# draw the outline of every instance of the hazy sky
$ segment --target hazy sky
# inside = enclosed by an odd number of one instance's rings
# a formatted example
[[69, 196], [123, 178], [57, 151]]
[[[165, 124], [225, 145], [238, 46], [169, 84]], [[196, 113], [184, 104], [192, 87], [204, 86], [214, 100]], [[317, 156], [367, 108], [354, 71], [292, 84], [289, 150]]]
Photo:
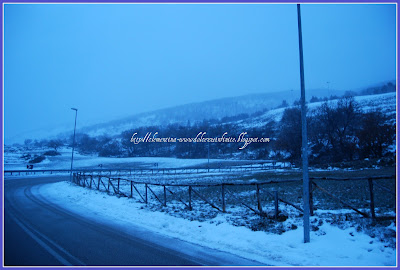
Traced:
[[[62, 125], [73, 126], [74, 114], [70, 107], [78, 108], [78, 126], [86, 123], [112, 119], [137, 113], [186, 103], [254, 93], [299, 89], [299, 61], [296, 4], [5, 4], [4, 23], [4, 102], [5, 140], [25, 134], [29, 138], [29, 131], [39, 128], [45, 130]], [[394, 4], [303, 4], [302, 14], [306, 88], [327, 88], [327, 81], [331, 82], [329, 87], [337, 89], [353, 89], [396, 78], [396, 9]]]

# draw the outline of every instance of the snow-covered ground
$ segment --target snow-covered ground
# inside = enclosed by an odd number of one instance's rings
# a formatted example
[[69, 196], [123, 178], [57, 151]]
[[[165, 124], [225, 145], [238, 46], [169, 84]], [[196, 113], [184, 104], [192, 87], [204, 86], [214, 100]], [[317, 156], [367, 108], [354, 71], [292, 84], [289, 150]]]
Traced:
[[[103, 157], [99, 157], [95, 155], [83, 155], [78, 153], [74, 153], [74, 168], [99, 168], [100, 163], [105, 168], [109, 167], [116, 168], [135, 168], [139, 167], [150, 168], [156, 168], [155, 164], [157, 163], [157, 168], [177, 168], [194, 166], [208, 163], [208, 159], [183, 159], [164, 157], [137, 157], [123, 158]], [[63, 147], [57, 151], [62, 155], [58, 156], [46, 156], [46, 159], [40, 163], [34, 164], [34, 169], [70, 169], [71, 163], [71, 148]], [[19, 150], [15, 152], [5, 152], [4, 166], [5, 170], [22, 170], [26, 169], [27, 161], [20, 157], [25, 154], [41, 155], [45, 152], [52, 149], [34, 149], [30, 150]], [[210, 163], [219, 162], [217, 163], [225, 162], [222, 160], [210, 159]]]
[[[285, 232], [281, 234], [277, 234], [260, 231], [254, 231], [245, 227], [231, 225], [227, 220], [230, 214], [219, 213], [213, 218], [203, 222], [175, 217], [165, 212], [154, 211], [149, 207], [132, 199], [106, 195], [105, 193], [76, 186], [66, 182], [51, 183], [40, 187], [39, 192], [51, 201], [57, 204], [88, 217], [117, 223], [127, 228], [134, 226], [140, 226], [153, 232], [200, 245], [224, 251], [268, 265], [284, 266], [396, 266], [396, 251], [377, 239], [360, 232], [353, 227], [343, 229], [325, 222], [319, 225], [319, 230], [311, 232], [311, 243], [303, 243], [303, 229], [300, 224], [297, 228]], [[390, 228], [396, 230], [394, 223]], [[290, 217], [286, 222], [293, 222]]]

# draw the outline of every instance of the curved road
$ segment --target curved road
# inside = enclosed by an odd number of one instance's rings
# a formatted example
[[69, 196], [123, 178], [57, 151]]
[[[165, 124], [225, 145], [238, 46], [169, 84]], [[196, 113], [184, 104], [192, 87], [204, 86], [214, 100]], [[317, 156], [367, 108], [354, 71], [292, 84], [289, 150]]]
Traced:
[[207, 265], [259, 265], [259, 263], [248, 260], [226, 253], [188, 243], [177, 239], [168, 238], [145, 230], [141, 228], [131, 228], [129, 233], [118, 227], [118, 224], [106, 223], [90, 219], [71, 212], [52, 203], [35, 191], [41, 185], [69, 179], [64, 176], [51, 176], [53, 177], [5, 178], [4, 184], [4, 266], [31, 266], [86, 265], [121, 265], [126, 266], [133, 265], [184, 266]]

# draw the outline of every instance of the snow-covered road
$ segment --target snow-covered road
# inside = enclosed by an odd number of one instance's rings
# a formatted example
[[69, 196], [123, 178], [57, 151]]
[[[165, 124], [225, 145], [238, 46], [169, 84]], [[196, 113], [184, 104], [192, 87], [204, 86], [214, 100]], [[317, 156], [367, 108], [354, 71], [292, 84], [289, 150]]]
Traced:
[[[218, 250], [246, 258], [252, 261], [257, 261], [265, 265], [290, 266], [396, 266], [396, 251], [361, 232], [357, 232], [355, 228], [341, 229], [327, 223], [323, 224], [318, 231], [312, 232], [311, 237], [311, 243], [303, 244], [303, 227], [286, 232], [281, 235], [259, 231], [253, 231], [247, 228], [234, 226], [228, 223], [224, 214], [220, 213], [216, 218], [205, 222], [193, 221], [171, 216], [164, 212], [156, 212], [151, 210], [147, 206], [132, 199], [109, 196], [105, 193], [76, 186], [66, 182], [59, 182], [41, 186], [36, 191], [53, 203], [70, 211], [104, 223], [111, 223], [129, 233], [132, 228], [141, 228], [146, 231], [150, 231], [155, 235], [161, 235], [167, 239], [178, 239], [214, 250]], [[232, 263], [229, 265], [245, 265]]]
[[[84, 189], [76, 190], [66, 182], [57, 182], [69, 177], [36, 177], [6, 179], [4, 183], [5, 191], [5, 266], [86, 265], [232, 265], [260, 265], [260, 263], [239, 257], [239, 256], [198, 245], [155, 232], [137, 224], [125, 224], [97, 213], [94, 209], [83, 207], [77, 198], [70, 195], [76, 191], [84, 193], [77, 196], [85, 199]], [[100, 203], [98, 207], [104, 207], [104, 203]], [[158, 221], [163, 224], [163, 220]]]

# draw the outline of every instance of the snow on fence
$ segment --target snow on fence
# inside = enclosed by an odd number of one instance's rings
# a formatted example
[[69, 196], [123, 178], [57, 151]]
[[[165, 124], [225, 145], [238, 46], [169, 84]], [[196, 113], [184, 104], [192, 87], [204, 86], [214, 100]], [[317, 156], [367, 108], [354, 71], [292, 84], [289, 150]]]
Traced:
[[[88, 174], [84, 172], [78, 172], [73, 174], [73, 182], [78, 185], [107, 192], [107, 193], [130, 198], [136, 197], [144, 203], [148, 204], [151, 198], [156, 201], [162, 206], [166, 207], [167, 203], [178, 202], [184, 205], [187, 210], [193, 210], [193, 204], [199, 202], [193, 199], [196, 197], [201, 201], [220, 212], [226, 213], [228, 199], [232, 205], [242, 205], [258, 215], [277, 219], [279, 214], [279, 203], [283, 203], [295, 209], [300, 213], [303, 212], [301, 200], [296, 202], [287, 200], [283, 195], [279, 193], [277, 188], [270, 190], [265, 186], [276, 184], [284, 185], [294, 183], [301, 187], [303, 180], [273, 180], [260, 182], [242, 183], [177, 184], [155, 183], [134, 180], [111, 176]], [[395, 176], [380, 176], [382, 177], [360, 178], [310, 178], [310, 192], [311, 190], [310, 203], [311, 207], [310, 214], [313, 215], [315, 206], [313, 193], [317, 190], [324, 194], [337, 203], [353, 210], [362, 216], [368, 218], [376, 219], [375, 206], [374, 185], [382, 191], [392, 195], [395, 200], [396, 193], [389, 188], [377, 183], [377, 180], [390, 179], [395, 179]], [[367, 180], [370, 200], [369, 205], [369, 214], [341, 198], [340, 195], [334, 194], [326, 189], [322, 183], [317, 182], [329, 183], [338, 182], [353, 181], [355, 180]], [[271, 202], [273, 211], [268, 213], [263, 210], [263, 205], [266, 201]], [[255, 196], [243, 196], [243, 193], [250, 193]], [[379, 218], [395, 218], [392, 216], [382, 216]]]

